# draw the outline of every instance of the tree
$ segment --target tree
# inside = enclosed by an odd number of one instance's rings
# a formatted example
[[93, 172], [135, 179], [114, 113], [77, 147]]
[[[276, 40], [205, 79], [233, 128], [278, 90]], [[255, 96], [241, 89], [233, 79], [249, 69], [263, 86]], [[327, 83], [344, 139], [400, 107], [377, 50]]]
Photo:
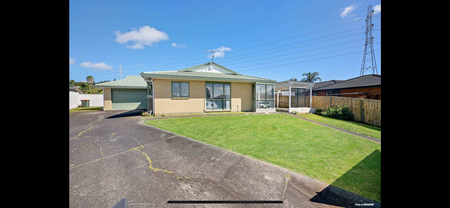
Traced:
[[307, 73], [305, 73], [301, 76], [307, 76], [300, 81], [305, 82], [309, 82], [313, 83], [317, 81], [317, 80], [321, 81], [321, 77], [320, 79], [319, 74], [318, 72], [312, 72], [314, 73], [309, 72]]
[[94, 78], [91, 76], [87, 76], [86, 79], [87, 82], [92, 85], [94, 82]]

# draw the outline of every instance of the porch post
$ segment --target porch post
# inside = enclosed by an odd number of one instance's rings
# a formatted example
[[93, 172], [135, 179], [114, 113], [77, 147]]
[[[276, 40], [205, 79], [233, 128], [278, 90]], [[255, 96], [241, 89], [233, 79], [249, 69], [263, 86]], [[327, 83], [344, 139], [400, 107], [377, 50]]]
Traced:
[[310, 86], [310, 104], [309, 108], [312, 108], [312, 86]]
[[279, 96], [280, 90], [278, 90], [277, 95], [277, 108], [279, 108]]
[[291, 83], [289, 83], [289, 106], [288, 111], [290, 114], [291, 110]]

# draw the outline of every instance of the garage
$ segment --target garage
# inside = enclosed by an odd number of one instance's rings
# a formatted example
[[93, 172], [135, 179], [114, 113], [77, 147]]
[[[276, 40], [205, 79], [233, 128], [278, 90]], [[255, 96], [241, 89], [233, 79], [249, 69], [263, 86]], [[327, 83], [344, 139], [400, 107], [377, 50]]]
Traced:
[[111, 89], [112, 110], [122, 110], [141, 109], [145, 110], [147, 107], [147, 90], [137, 89]]
[[148, 85], [144, 79], [140, 76], [127, 76], [125, 79], [114, 81], [95, 84], [94, 87], [103, 88], [104, 110], [135, 110], [133, 109], [147, 110], [148, 106], [148, 100], [147, 95]]

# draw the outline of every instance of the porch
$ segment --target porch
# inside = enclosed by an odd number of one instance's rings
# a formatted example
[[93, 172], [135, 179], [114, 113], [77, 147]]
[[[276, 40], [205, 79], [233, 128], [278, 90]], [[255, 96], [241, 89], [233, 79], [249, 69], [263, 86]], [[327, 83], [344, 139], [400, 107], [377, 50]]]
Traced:
[[295, 111], [299, 113], [314, 113], [316, 108], [311, 108], [312, 102], [312, 88], [314, 85], [314, 83], [305, 82], [289, 80], [288, 81], [278, 82], [275, 87], [276, 95], [276, 111], [281, 112], [291, 112]]

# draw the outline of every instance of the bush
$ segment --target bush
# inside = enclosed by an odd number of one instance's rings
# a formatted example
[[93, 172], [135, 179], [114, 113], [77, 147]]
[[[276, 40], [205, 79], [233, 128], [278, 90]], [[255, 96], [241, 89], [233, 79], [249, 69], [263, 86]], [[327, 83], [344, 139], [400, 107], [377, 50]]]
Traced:
[[150, 113], [146, 111], [142, 111], [141, 114], [143, 116], [150, 116]]
[[315, 114], [321, 115], [322, 113], [322, 109], [316, 109], [315, 112]]
[[333, 107], [328, 107], [325, 112], [322, 112], [322, 115], [329, 117], [335, 118], [343, 120], [354, 120], [354, 115], [348, 107], [349, 106], [331, 106]]

